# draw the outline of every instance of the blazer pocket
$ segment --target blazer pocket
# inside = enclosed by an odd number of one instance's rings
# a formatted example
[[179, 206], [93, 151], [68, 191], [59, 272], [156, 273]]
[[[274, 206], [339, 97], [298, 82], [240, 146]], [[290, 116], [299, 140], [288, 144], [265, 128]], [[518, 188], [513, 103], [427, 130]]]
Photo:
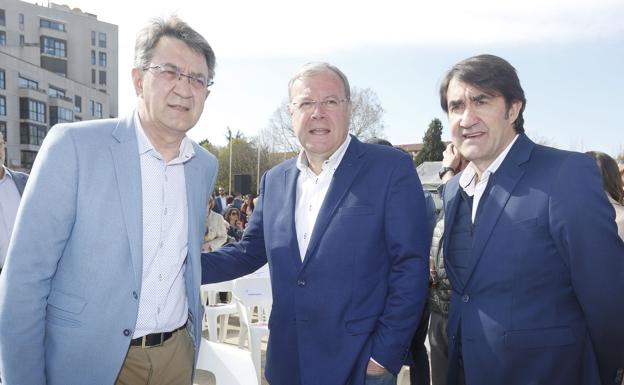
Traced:
[[339, 210], [339, 214], [342, 215], [356, 216], [363, 215], [372, 215], [374, 212], [372, 207], [368, 206], [352, 206], [350, 207], [341, 207]]
[[55, 308], [74, 314], [80, 314], [83, 310], [86, 305], [86, 300], [80, 297], [68, 294], [63, 293], [57, 290], [53, 290], [48, 297], [48, 305]]
[[569, 345], [574, 343], [575, 339], [570, 327], [558, 327], [554, 328], [550, 328], [526, 330], [509, 331], [505, 333], [504, 340], [506, 345], [513, 349], [522, 349], [543, 348]]
[[355, 319], [351, 320], [347, 320], [345, 326], [346, 331], [353, 335], [368, 333], [371, 333], [375, 329], [377, 321], [380, 315], [376, 314], [377, 315], [370, 316], [363, 318]]

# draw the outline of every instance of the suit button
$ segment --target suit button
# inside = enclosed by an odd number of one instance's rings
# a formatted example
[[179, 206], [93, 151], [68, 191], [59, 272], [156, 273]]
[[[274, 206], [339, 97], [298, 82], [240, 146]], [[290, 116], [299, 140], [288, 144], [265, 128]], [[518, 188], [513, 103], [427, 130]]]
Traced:
[[129, 329], [125, 329], [123, 332], [124, 336], [128, 336], [130, 335], [130, 331]]
[[470, 298], [468, 294], [464, 294], [462, 297], [462, 301], [465, 303], [469, 302]]
[[297, 283], [297, 285], [301, 287], [305, 286], [306, 283], [305, 280], [298, 280]]
[[132, 294], [134, 299], [138, 299], [138, 295], [136, 291], [132, 291], [134, 292]]

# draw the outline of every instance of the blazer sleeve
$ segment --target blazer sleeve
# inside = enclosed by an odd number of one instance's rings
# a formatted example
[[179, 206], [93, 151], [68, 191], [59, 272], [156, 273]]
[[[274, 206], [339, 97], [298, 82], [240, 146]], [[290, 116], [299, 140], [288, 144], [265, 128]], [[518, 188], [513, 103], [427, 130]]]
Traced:
[[617, 234], [614, 211], [602, 188], [602, 179], [594, 161], [584, 155], [576, 154], [566, 159], [554, 183], [555, 189], [552, 195], [550, 205], [550, 228], [558, 250], [569, 266], [573, 288], [583, 310], [599, 366], [601, 380], [602, 384], [614, 384], [617, 376], [624, 372], [624, 329], [621, 324], [624, 317], [624, 302], [622, 298], [624, 291], [624, 244]]
[[428, 286], [429, 249], [431, 241], [424, 194], [413, 164], [409, 157], [401, 157], [401, 161], [393, 171], [387, 196], [385, 201], [384, 222], [384, 234], [387, 252], [391, 259], [391, 267], [388, 279], [388, 292], [384, 308], [372, 337], [372, 358], [391, 372], [398, 373], [407, 354], [412, 336], [421, 317], [426, 301]]
[[260, 193], [256, 207], [249, 223], [240, 242], [232, 243], [226, 245], [210, 253], [203, 253], [201, 257], [202, 273], [202, 284], [226, 281], [246, 275], [251, 273], [263, 266], [267, 261], [264, 239], [263, 222], [263, 194], [266, 175], [262, 177]]
[[4, 383], [46, 384], [44, 342], [47, 299], [50, 292], [51, 282], [73, 226], [76, 211], [77, 171], [75, 144], [70, 136], [71, 132], [57, 126], [50, 131], [35, 161], [32, 172], [22, 198], [16, 221], [5, 268], [0, 280], [0, 370]]

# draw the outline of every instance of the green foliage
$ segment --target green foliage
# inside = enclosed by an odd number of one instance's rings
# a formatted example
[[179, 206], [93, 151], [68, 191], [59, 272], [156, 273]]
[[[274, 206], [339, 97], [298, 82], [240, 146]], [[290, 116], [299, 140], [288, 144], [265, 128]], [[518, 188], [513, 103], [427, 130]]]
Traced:
[[414, 160], [416, 167], [426, 161], [441, 161], [443, 158], [443, 152], [446, 146], [445, 145], [441, 138], [443, 127], [441, 121], [435, 117], [429, 125], [423, 139], [423, 148], [416, 156]]

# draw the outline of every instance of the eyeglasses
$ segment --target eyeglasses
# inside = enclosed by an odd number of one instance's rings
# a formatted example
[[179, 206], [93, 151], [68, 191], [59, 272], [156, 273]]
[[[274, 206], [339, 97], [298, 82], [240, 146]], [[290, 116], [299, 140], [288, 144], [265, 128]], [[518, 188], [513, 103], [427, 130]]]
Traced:
[[146, 67], [144, 70], [152, 70], [155, 75], [168, 82], [172, 82], [175, 80], [179, 80], [184, 76], [195, 90], [204, 90], [215, 83], [210, 79], [207, 79], [204, 75], [198, 74], [184, 74], [177, 66], [169, 64], [161, 64], [159, 65], [154, 65]]
[[320, 101], [305, 99], [300, 101], [292, 102], [291, 103], [294, 107], [303, 112], [308, 112], [313, 111], [316, 107], [319, 103], [324, 109], [328, 111], [332, 111], [338, 109], [341, 103], [348, 102], [348, 99], [340, 99], [331, 97]]

